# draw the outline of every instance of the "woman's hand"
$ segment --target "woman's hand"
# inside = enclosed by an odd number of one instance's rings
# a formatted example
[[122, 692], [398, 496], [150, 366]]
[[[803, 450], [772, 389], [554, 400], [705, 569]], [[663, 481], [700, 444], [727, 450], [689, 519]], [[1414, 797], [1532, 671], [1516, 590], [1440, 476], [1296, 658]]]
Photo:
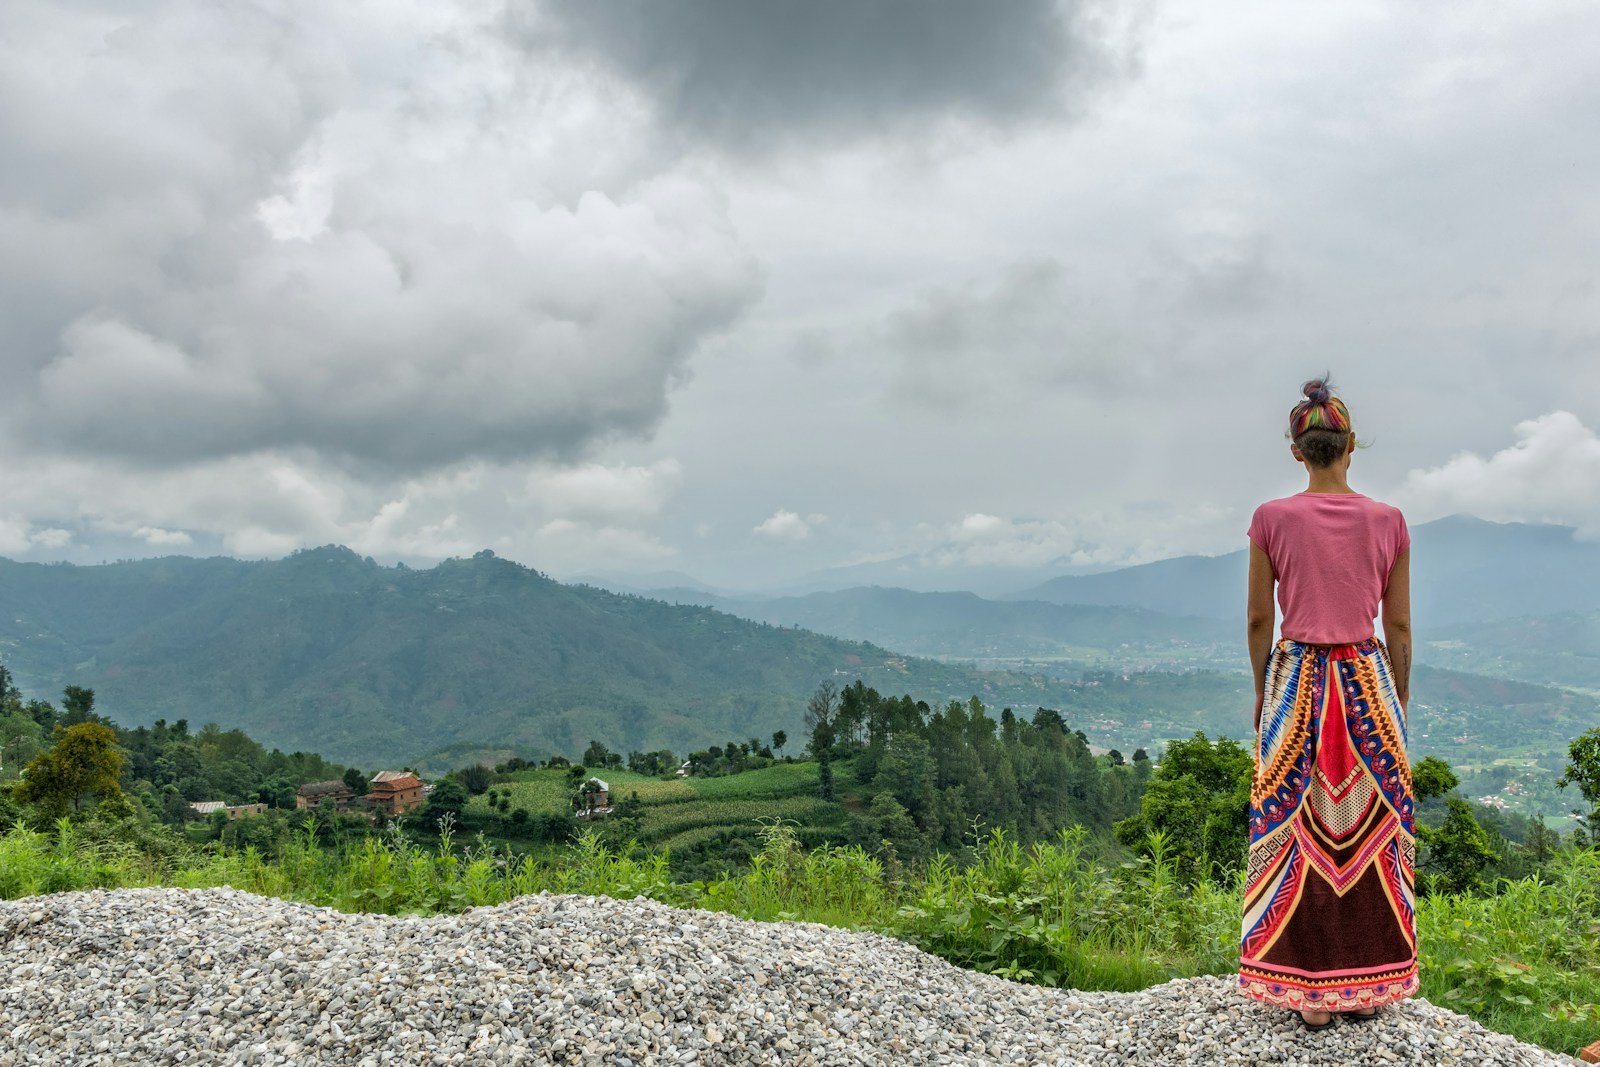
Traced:
[[1258, 692], [1255, 699], [1254, 718], [1254, 727], [1256, 735], [1259, 737], [1264, 706], [1264, 692]]

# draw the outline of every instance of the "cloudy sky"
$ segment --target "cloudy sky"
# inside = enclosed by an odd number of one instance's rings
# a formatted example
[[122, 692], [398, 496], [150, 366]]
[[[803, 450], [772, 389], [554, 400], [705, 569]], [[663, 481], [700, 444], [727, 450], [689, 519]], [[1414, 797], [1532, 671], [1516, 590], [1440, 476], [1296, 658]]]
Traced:
[[1393, 2], [1328, 5], [860, 0], [352, 0], [348, 3], [8, 0], [0, 35], [0, 555], [85, 562], [170, 552], [268, 557], [335, 541], [381, 559], [419, 563], [487, 548], [556, 574], [679, 571], [726, 586], [778, 586], [820, 569], [902, 559], [908, 584], [958, 586], [964, 576], [1093, 566], [1236, 548], [1255, 502], [1301, 488], [1281, 431], [1302, 379], [1329, 367], [1371, 448], [1358, 454], [1352, 481], [1421, 521], [1455, 512], [1600, 530], [1600, 12], [1592, 3]]

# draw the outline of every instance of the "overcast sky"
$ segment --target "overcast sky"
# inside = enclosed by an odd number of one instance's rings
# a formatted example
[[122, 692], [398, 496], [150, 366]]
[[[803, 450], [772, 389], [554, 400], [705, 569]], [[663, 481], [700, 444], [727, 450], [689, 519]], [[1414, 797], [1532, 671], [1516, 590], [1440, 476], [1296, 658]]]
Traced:
[[1587, 3], [1407, 2], [1342, 4], [676, 0], [167, 3], [7, 0], [0, 36], [0, 555], [85, 562], [171, 552], [262, 557], [335, 541], [384, 560], [430, 561], [486, 548], [554, 573], [681, 571], [723, 586], [776, 586], [818, 569], [908, 556], [918, 585], [960, 585], [965, 569], [1086, 567], [1237, 548], [1254, 504], [1303, 487], [1281, 433], [1302, 379], [1328, 368], [1371, 448], [1357, 454], [1351, 480], [1421, 522], [1449, 513], [1568, 524], [1600, 539], [1600, 7]]

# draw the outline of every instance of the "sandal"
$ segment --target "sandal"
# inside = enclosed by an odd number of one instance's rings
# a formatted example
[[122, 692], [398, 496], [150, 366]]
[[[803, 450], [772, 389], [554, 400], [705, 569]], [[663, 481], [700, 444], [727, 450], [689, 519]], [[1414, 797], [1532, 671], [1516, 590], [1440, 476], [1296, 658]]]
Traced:
[[1338, 1013], [1342, 1018], [1349, 1022], [1367, 1022], [1375, 1019], [1378, 1015], [1378, 1010], [1375, 1006], [1364, 1011], [1342, 1011]]
[[1335, 1025], [1336, 1019], [1332, 1013], [1326, 1022], [1318, 1023], [1312, 1023], [1306, 1019], [1304, 1011], [1294, 1011], [1293, 1015], [1307, 1031], [1318, 1031], [1327, 1029]]

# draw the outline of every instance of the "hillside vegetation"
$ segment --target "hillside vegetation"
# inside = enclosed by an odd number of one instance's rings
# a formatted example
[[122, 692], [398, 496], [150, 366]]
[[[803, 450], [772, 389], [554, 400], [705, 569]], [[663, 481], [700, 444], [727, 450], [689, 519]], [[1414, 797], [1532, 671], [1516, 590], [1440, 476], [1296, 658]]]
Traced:
[[[1214, 642], [1226, 625], [1143, 610], [993, 602], [965, 594], [914, 594], [878, 588], [766, 603], [771, 621], [742, 619], [698, 604], [677, 604], [562, 583], [486, 553], [423, 570], [381, 566], [344, 549], [323, 547], [275, 561], [169, 558], [87, 567], [0, 562], [0, 658], [30, 691], [59, 692], [67, 683], [95, 689], [102, 712], [128, 726], [184, 719], [244, 730], [270, 747], [321, 752], [342, 763], [368, 767], [407, 763], [429, 773], [474, 762], [577, 752], [595, 738], [617, 751], [691, 748], [785, 729], [798, 738], [802, 706], [819, 681], [864, 682], [884, 692], [915, 692], [935, 705], [977, 696], [988, 706], [1030, 715], [1041, 706], [1058, 709], [1098, 748], [1151, 748], [1196, 730], [1248, 740], [1250, 693], [1236, 644]], [[1418, 669], [1412, 743], [1420, 752], [1474, 765], [1509, 756], [1547, 766], [1600, 709], [1592, 697]], [[942, 655], [988, 653], [979, 665], [904, 656], [883, 646], [890, 637]], [[1548, 652], [1583, 665], [1582, 626], [1556, 630]], [[1497, 674], [1510, 661], [1462, 653], [1460, 663]], [[792, 613], [807, 625], [833, 628], [834, 637], [781, 624]], [[1541, 653], [1507, 642], [1505, 657]]]
[[321, 751], [344, 762], [379, 765], [443, 750], [452, 762], [509, 752], [546, 753], [580, 748], [592, 736], [621, 749], [707, 743], [719, 737], [796, 727], [803, 698], [822, 679], [849, 674], [964, 698], [994, 683], [966, 668], [905, 659], [874, 646], [748, 622], [715, 612], [557, 583], [533, 570], [487, 555], [447, 561], [427, 571], [384, 567], [342, 548], [323, 548], [268, 562], [171, 558], [94, 567], [0, 563], [0, 652], [24, 688], [51, 691], [70, 681], [95, 689], [102, 710], [124, 724], [183, 718], [245, 729], [265, 743]]

